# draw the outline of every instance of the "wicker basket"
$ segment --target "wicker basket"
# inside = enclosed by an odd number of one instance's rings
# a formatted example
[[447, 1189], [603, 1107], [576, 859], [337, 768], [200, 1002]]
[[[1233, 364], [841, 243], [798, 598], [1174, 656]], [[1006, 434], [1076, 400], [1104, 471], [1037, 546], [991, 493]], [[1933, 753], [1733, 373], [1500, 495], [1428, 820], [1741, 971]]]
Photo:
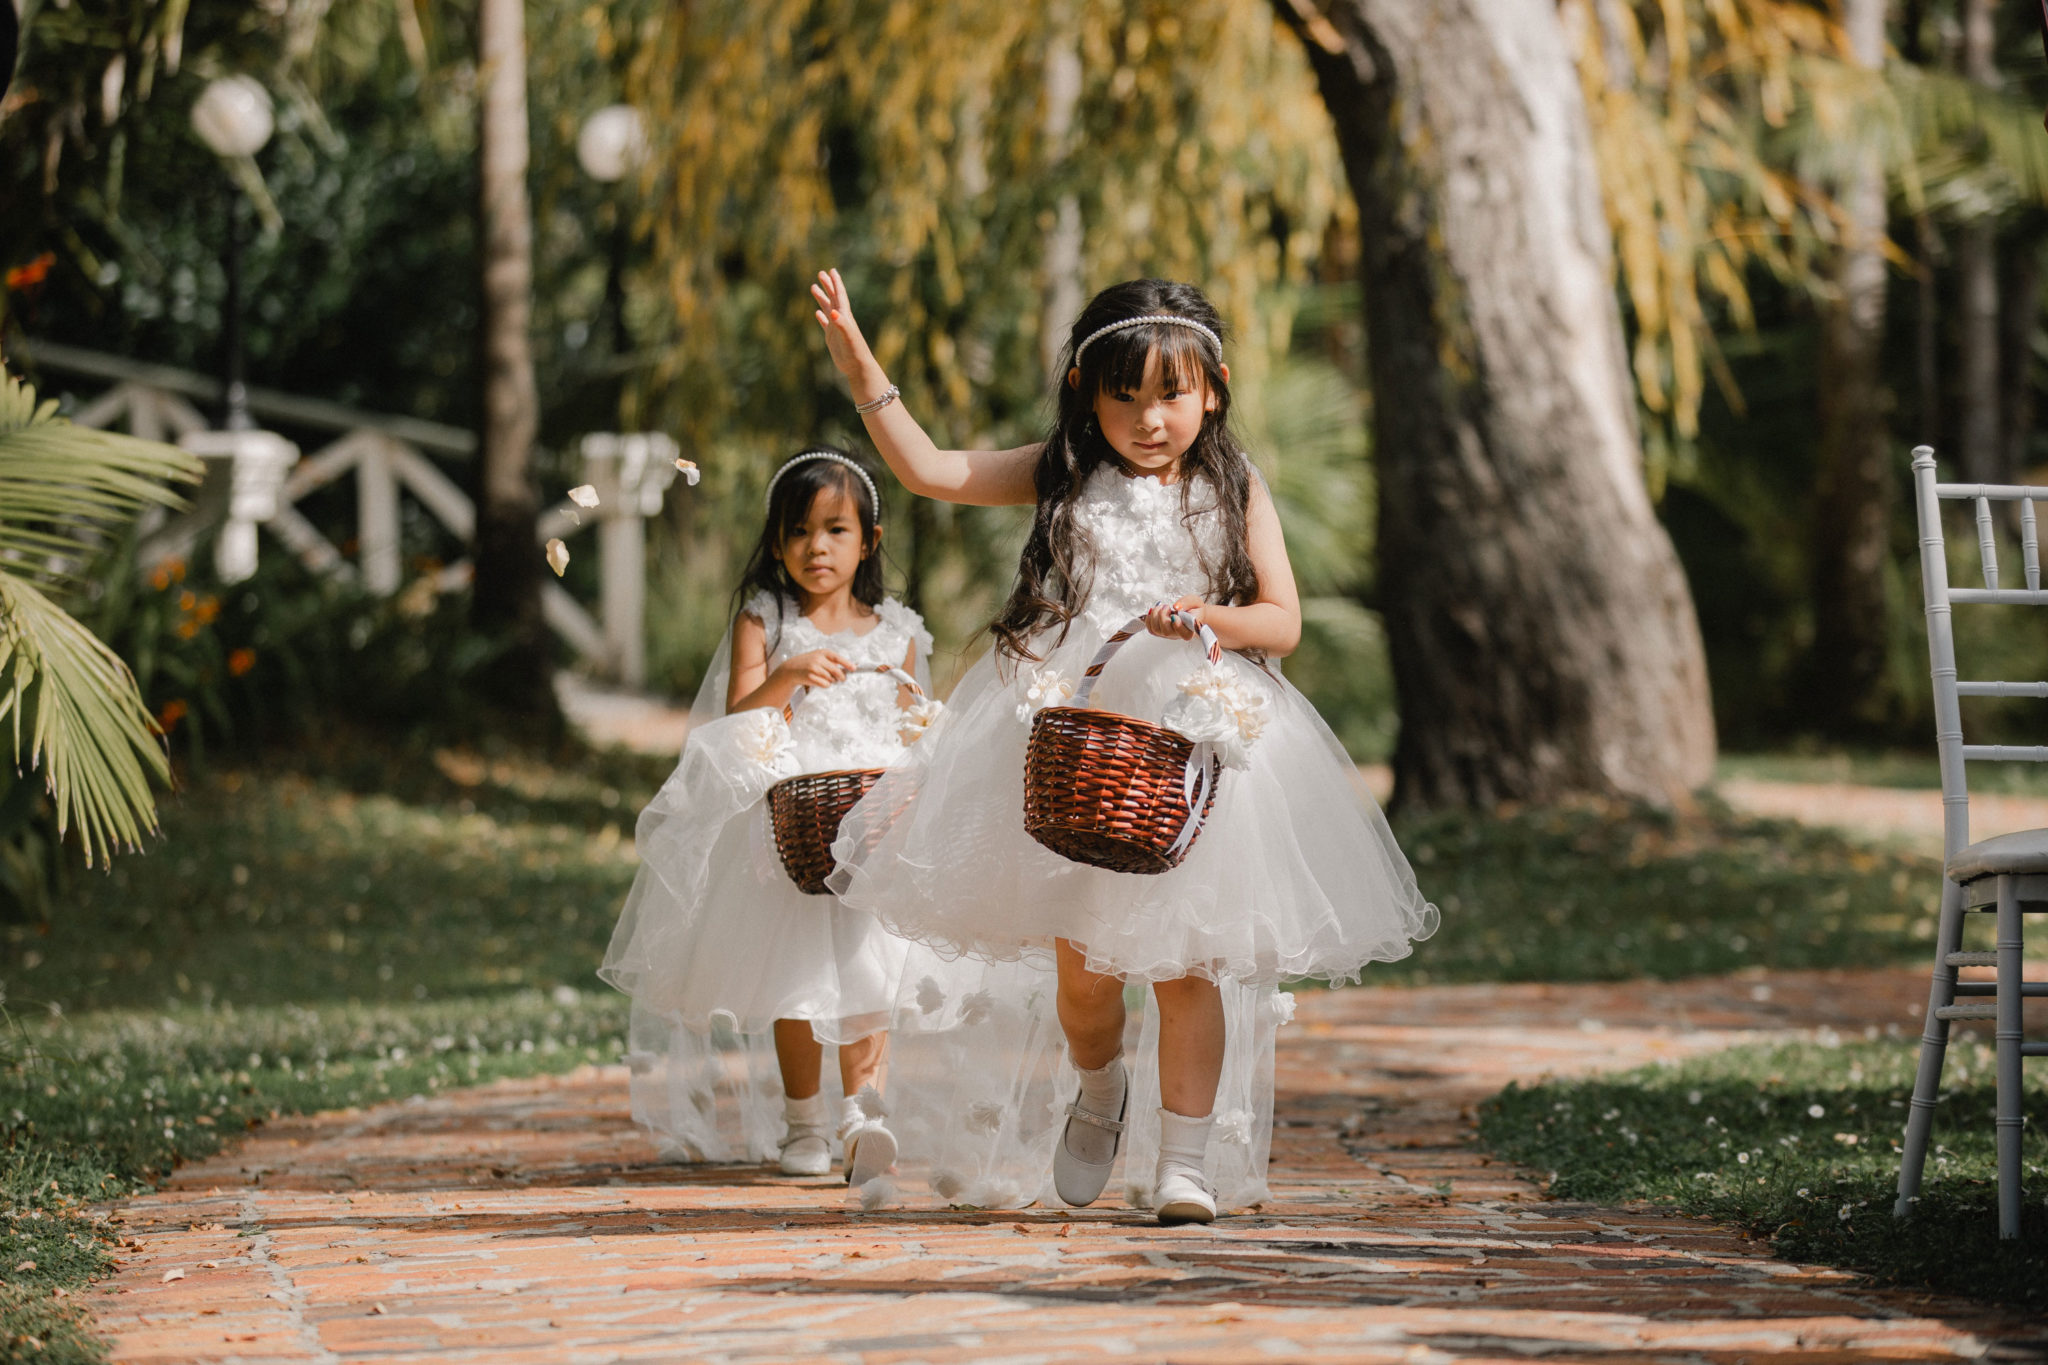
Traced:
[[[1111, 636], [1088, 667], [1072, 705], [1044, 708], [1034, 717], [1026, 755], [1024, 806], [1026, 831], [1041, 844], [1069, 860], [1122, 873], [1159, 874], [1181, 865], [1214, 804], [1221, 764], [1215, 757], [1193, 767], [1194, 743], [1166, 727], [1085, 704], [1104, 665], [1128, 638], [1146, 628], [1139, 617]], [[1221, 650], [1208, 626], [1198, 628], [1212, 663], [1220, 659]]]
[[[766, 792], [774, 839], [786, 872], [801, 891], [814, 895], [830, 894], [825, 880], [836, 867], [830, 851], [845, 814], [862, 798], [887, 769], [869, 768], [801, 774], [778, 782]], [[923, 696], [922, 686], [900, 668], [884, 665], [864, 670], [888, 674]], [[792, 716], [801, 691], [785, 706], [785, 717]]]

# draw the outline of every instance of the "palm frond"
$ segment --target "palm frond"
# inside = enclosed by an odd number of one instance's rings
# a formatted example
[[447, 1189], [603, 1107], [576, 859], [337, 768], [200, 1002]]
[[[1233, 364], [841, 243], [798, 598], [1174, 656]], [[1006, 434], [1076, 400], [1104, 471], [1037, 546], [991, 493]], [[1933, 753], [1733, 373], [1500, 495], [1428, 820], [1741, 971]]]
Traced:
[[66, 564], [78, 565], [93, 551], [99, 531], [125, 522], [147, 505], [178, 506], [182, 501], [170, 485], [195, 483], [203, 471], [199, 459], [173, 446], [77, 426], [55, 415], [54, 402], [38, 403], [33, 388], [12, 376], [0, 375], [0, 559], [45, 581], [64, 577]]
[[99, 537], [149, 505], [176, 506], [182, 501], [170, 485], [196, 482], [202, 472], [198, 459], [174, 447], [77, 426], [55, 415], [55, 404], [38, 402], [33, 389], [12, 376], [0, 375], [0, 720], [9, 726], [17, 772], [39, 770], [56, 808], [59, 839], [76, 827], [89, 864], [107, 859], [117, 847], [133, 847], [157, 827], [151, 780], [168, 782], [168, 765], [158, 732], [127, 664], [39, 587], [66, 582], [90, 556]]
[[[157, 826], [150, 780], [169, 781], [168, 765], [156, 728], [129, 669], [108, 647], [28, 580], [0, 569], [0, 722], [10, 722], [17, 768], [40, 769], [56, 807], [59, 838], [76, 825], [89, 863], [108, 858], [116, 847], [134, 847]], [[22, 741], [25, 723], [29, 732], [26, 750]]]

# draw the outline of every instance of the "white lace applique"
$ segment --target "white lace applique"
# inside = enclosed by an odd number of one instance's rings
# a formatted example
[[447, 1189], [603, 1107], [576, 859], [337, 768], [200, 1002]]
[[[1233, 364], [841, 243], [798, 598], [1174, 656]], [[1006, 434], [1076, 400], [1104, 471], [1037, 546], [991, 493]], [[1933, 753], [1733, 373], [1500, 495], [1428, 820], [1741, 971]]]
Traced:
[[[1088, 532], [1095, 549], [1093, 584], [1085, 616], [1089, 624], [1106, 635], [1159, 600], [1174, 600], [1184, 595], [1205, 596], [1211, 591], [1203, 553], [1212, 564], [1221, 560], [1222, 518], [1212, 513], [1197, 513], [1192, 528], [1183, 522], [1182, 489], [1150, 477], [1128, 478], [1107, 465], [1091, 475], [1076, 509], [1076, 522]], [[1198, 508], [1205, 490], [1194, 491]]]

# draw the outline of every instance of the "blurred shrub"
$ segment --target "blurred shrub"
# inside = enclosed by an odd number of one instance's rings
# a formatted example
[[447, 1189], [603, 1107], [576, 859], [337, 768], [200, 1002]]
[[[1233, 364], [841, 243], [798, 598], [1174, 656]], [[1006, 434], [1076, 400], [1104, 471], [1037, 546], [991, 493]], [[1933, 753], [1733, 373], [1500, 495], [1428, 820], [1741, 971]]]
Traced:
[[210, 749], [227, 747], [245, 751], [339, 730], [370, 729], [394, 737], [469, 738], [493, 729], [496, 715], [480, 695], [480, 684], [506, 651], [503, 643], [478, 634], [469, 623], [467, 592], [436, 596], [422, 578], [409, 590], [389, 599], [314, 575], [286, 554], [267, 554], [253, 579], [222, 586], [206, 570], [175, 559], [138, 572], [132, 542], [112, 553], [85, 614], [96, 630], [130, 661], [148, 703], [176, 753], [189, 762], [203, 761]]

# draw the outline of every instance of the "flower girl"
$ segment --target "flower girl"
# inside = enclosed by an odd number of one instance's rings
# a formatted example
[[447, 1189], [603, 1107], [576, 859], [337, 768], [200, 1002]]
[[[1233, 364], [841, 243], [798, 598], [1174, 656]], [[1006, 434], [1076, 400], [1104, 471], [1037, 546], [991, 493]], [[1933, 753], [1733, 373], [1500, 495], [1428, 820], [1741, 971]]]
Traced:
[[[944, 716], [842, 822], [832, 886], [909, 937], [992, 959], [1051, 960], [1057, 967], [1057, 1008], [1078, 1090], [1050, 1147], [1054, 1190], [1069, 1205], [1097, 1199], [1125, 1142], [1126, 1195], [1165, 1223], [1200, 1222], [1262, 1198], [1271, 1126], [1273, 1028], [1293, 1012], [1276, 984], [1292, 979], [1356, 980], [1366, 963], [1403, 957], [1438, 925], [1385, 821], [1326, 724], [1271, 663], [1298, 643], [1299, 603], [1273, 500], [1231, 434], [1222, 321], [1194, 287], [1143, 279], [1105, 289], [1080, 315], [1067, 344], [1052, 429], [1043, 443], [1001, 452], [940, 451], [908, 412], [864, 341], [836, 270], [813, 285], [818, 320], [878, 450], [912, 493], [974, 505], [1036, 504], [1014, 591], [991, 627], [996, 647], [960, 681]], [[1222, 763], [1213, 806], [1179, 866], [1151, 877], [1070, 862], [1026, 835], [1023, 771], [1035, 711], [1067, 702], [1104, 643], [1140, 617], [1143, 626], [1095, 679], [1092, 704], [1179, 730]], [[1135, 1054], [1125, 1052], [1126, 984], [1149, 985], [1154, 1001]], [[1204, 626], [1225, 651], [1211, 663], [1188, 640]]]
[[[819, 445], [784, 464], [770, 482], [766, 519], [739, 593], [745, 600], [705, 676], [680, 763], [637, 822], [639, 870], [599, 974], [630, 996], [634, 1114], [676, 1155], [695, 1160], [776, 1159], [786, 1175], [825, 1175], [835, 1134], [845, 1143], [847, 1179], [860, 1187], [890, 1170], [898, 1149], [879, 1099], [892, 1024], [938, 1029], [958, 1023], [943, 983], [959, 970], [831, 898], [801, 893], [778, 860], [763, 794], [774, 782], [800, 773], [885, 766], [900, 756], [938, 709], [889, 676], [892, 667], [925, 681], [930, 640], [917, 613], [884, 594], [878, 492], [868, 473], [845, 451]], [[844, 1112], [834, 1116], [822, 1086], [822, 1046], [836, 1043]], [[721, 1025], [739, 1041], [713, 1037]]]

